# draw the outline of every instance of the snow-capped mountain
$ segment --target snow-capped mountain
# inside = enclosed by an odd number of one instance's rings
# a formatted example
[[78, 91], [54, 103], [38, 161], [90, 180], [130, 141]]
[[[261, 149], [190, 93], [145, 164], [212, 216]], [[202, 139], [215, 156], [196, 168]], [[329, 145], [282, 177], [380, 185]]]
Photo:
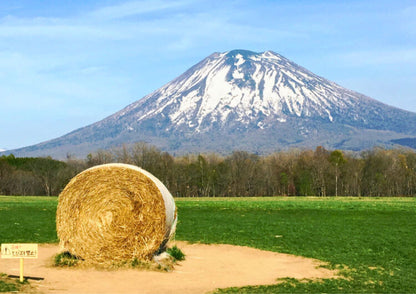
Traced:
[[[269, 127], [276, 126], [276, 122], [285, 123], [287, 119], [296, 117], [320, 119], [330, 122], [339, 119], [346, 120], [353, 124], [363, 125], [371, 127], [375, 123], [374, 128], [379, 122], [370, 122], [366, 112], [371, 111], [373, 115], [378, 116], [382, 115], [375, 108], [385, 106], [374, 100], [349, 90], [316, 75], [276, 53], [269, 51], [259, 54], [249, 51], [236, 50], [224, 53], [214, 53], [173, 81], [114, 115], [113, 120], [119, 120], [132, 115], [137, 122], [155, 118], [161, 121], [166, 119], [170, 122], [166, 131], [181, 129], [197, 133], [205, 132], [213, 128], [222, 128], [231, 123], [263, 129]], [[135, 126], [131, 125], [128, 130], [133, 130]], [[370, 107], [373, 109], [362, 109]]]
[[166, 85], [101, 121], [53, 140], [19, 150], [25, 154], [61, 156], [68, 153], [78, 155], [84, 155], [99, 148], [108, 148], [112, 146], [140, 141], [146, 141], [168, 151], [178, 153], [211, 151], [227, 153], [237, 149], [263, 153], [291, 147], [306, 147], [313, 148], [319, 145], [329, 148], [356, 150], [370, 148], [375, 145], [392, 146], [397, 139], [399, 143], [416, 137], [416, 114], [388, 106], [356, 92], [346, 89], [311, 72], [280, 55], [271, 51], [260, 53], [243, 50], [234, 50], [229, 52], [212, 54]]

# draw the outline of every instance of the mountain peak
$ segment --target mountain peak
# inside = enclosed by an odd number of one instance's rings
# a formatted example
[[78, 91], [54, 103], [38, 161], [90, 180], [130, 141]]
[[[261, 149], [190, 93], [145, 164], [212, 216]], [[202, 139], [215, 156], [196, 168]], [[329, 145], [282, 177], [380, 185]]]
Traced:
[[240, 55], [244, 57], [249, 57], [255, 55], [256, 55], [260, 54], [249, 50], [239, 49], [236, 49], [222, 53], [225, 55], [229, 57], [237, 57], [235, 56]]
[[287, 116], [315, 116], [332, 121], [331, 105], [336, 103], [333, 84], [329, 82], [323, 82], [320, 91], [308, 90], [308, 85], [318, 77], [298, 66], [276, 53], [269, 51], [258, 53], [240, 49], [211, 55], [180, 77], [151, 95], [159, 106], [157, 110], [147, 111], [144, 116], [148, 117], [162, 112], [169, 117], [171, 122], [178, 127], [185, 125], [190, 129], [200, 132], [213, 127], [222, 127], [233, 121], [237, 121], [244, 125], [255, 123], [262, 128], [268, 123], [265, 119], [271, 117], [275, 118], [270, 123], [286, 121]]
[[273, 58], [289, 60], [287, 59], [281, 55], [273, 51], [269, 50], [262, 52], [256, 52], [248, 50], [240, 49], [236, 49], [234, 50], [228, 51], [223, 53], [219, 53], [217, 54], [222, 54], [230, 58], [235, 58], [238, 56], [241, 58], [245, 58], [247, 59], [254, 58], [254, 60], [258, 60], [256, 59], [261, 58], [265, 59], [270, 58], [275, 59]]
[[330, 148], [358, 150], [380, 144], [391, 147], [393, 140], [416, 136], [416, 114], [390, 107], [358, 93], [344, 88], [309, 71], [277, 53], [270, 51], [258, 53], [251, 51], [238, 49], [220, 53], [214, 53], [192, 67], [183, 74], [157, 90], [101, 121], [54, 140], [30, 147], [25, 150], [60, 150], [67, 153], [83, 153], [73, 151], [69, 146], [91, 152], [92, 148], [106, 148], [118, 144], [141, 141], [146, 141], [168, 151], [179, 152], [202, 152], [206, 151], [229, 152], [236, 149], [259, 152], [273, 151], [278, 148], [323, 146]]

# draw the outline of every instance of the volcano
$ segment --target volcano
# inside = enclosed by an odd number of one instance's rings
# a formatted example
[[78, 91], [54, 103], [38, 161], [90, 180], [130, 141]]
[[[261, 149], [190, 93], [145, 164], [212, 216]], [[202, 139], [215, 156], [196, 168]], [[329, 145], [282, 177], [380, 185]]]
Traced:
[[271, 51], [257, 53], [245, 50], [233, 50], [222, 53], [213, 53], [167, 84], [112, 115], [98, 122], [76, 130], [61, 137], [32, 146], [7, 151], [18, 156], [51, 156], [59, 159], [69, 154], [82, 157], [98, 149], [105, 149], [136, 142], [146, 142], [166, 151], [176, 154], [214, 152], [225, 154], [238, 149], [261, 154], [292, 148], [314, 148], [319, 145], [329, 149], [353, 150], [357, 151], [371, 148], [375, 146], [392, 147], [406, 144], [400, 142], [414, 142], [416, 137], [416, 114], [387, 105], [364, 95], [347, 89], [315, 74], [284, 57]]

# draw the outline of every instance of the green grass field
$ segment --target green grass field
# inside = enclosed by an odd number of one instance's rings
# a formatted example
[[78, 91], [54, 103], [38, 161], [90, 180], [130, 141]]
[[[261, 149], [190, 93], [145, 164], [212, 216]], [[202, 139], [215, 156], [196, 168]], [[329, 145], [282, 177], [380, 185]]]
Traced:
[[[278, 197], [276, 198], [206, 198], [176, 199], [179, 217], [176, 239], [204, 243], [222, 243], [242, 245], [273, 251], [295, 254], [319, 259], [330, 263], [332, 267], [340, 269], [345, 279], [328, 279], [320, 281], [300, 281], [289, 279], [278, 285], [217, 290], [221, 293], [314, 293], [318, 292], [335, 293], [416, 293], [416, 198], [296, 198]], [[57, 198], [39, 197], [10, 197], [0, 196], [0, 242], [56, 242], [55, 217]]]

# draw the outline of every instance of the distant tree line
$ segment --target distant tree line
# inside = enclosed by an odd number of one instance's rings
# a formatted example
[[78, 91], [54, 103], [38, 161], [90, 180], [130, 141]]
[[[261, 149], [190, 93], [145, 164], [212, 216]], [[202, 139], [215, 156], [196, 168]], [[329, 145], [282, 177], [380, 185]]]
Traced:
[[101, 150], [88, 155], [86, 159], [80, 160], [69, 158], [65, 161], [58, 161], [51, 158], [16, 158], [12, 155], [0, 157], [0, 195], [58, 195], [73, 176], [89, 167], [104, 163], [119, 162], [136, 165], [152, 173], [164, 183], [175, 197], [264, 196], [416, 196], [416, 155], [414, 151], [397, 149], [389, 150], [377, 148], [357, 154], [337, 150], [331, 151], [318, 146], [315, 150], [298, 150], [284, 151], [262, 156], [242, 151], [236, 151], [226, 156], [211, 154], [188, 155], [175, 157], [152, 146], [141, 142], [128, 147], [124, 146], [110, 151]]
[[65, 162], [54, 160], [50, 157], [44, 158], [17, 158], [12, 155], [0, 157], [0, 195], [45, 195], [47, 196], [58, 195], [73, 176], [84, 169], [86, 165], [79, 161], [74, 162], [69, 160]]

